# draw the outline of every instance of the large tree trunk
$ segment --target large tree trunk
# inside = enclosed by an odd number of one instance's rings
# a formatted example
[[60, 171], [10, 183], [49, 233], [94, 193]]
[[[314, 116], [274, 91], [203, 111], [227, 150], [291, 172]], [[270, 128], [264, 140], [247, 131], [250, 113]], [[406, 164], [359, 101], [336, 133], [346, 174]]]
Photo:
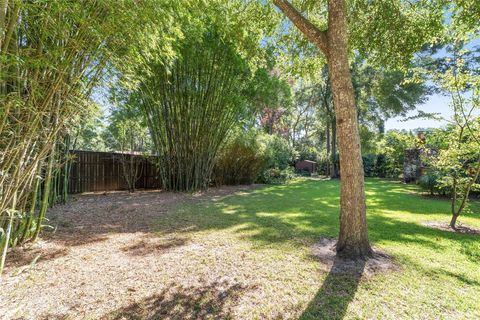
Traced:
[[344, 0], [328, 0], [328, 31], [322, 31], [305, 18], [286, 0], [273, 0], [275, 4], [309, 40], [325, 53], [329, 67], [329, 74], [332, 87], [333, 98], [336, 117], [341, 173], [341, 197], [340, 230], [339, 239], [337, 245], [337, 255], [351, 258], [364, 258], [372, 255], [372, 251], [369, 243], [367, 228], [363, 168], [354, 93], [349, 67], [348, 54], [346, 7]]
[[327, 37], [328, 41], [327, 58], [334, 102], [339, 148], [341, 175], [341, 197], [340, 230], [339, 239], [337, 245], [337, 254], [350, 257], [361, 257], [370, 256], [372, 252], [369, 244], [366, 219], [366, 210], [364, 184], [364, 176], [356, 108], [348, 58], [347, 30], [346, 7], [344, 0], [329, 0], [328, 7], [329, 12]]

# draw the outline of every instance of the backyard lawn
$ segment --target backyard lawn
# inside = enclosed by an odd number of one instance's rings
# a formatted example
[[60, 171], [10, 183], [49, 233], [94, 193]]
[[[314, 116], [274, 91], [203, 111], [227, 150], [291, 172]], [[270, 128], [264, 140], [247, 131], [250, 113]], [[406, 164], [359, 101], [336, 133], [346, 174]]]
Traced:
[[[319, 263], [312, 257], [310, 246], [322, 236], [336, 237], [338, 228], [338, 181], [321, 181], [307, 180], [297, 181], [285, 186], [269, 187], [200, 206], [188, 206], [158, 221], [161, 232], [172, 232], [178, 235], [187, 235], [214, 239], [210, 258], [204, 257], [210, 264], [215, 258], [215, 246], [221, 243], [233, 243], [240, 249], [232, 250], [228, 258], [234, 271], [231, 275], [235, 276], [237, 272], [247, 278], [256, 277], [261, 290], [258, 295], [257, 310], [248, 310], [259, 317], [292, 310], [292, 317], [300, 316], [305, 319], [359, 318], [447, 318], [480, 318], [480, 238], [431, 229], [421, 224], [427, 221], [449, 221], [449, 201], [424, 198], [414, 193], [415, 187], [393, 182], [371, 179], [366, 182], [370, 238], [375, 247], [393, 255], [400, 267], [400, 271], [377, 275], [369, 279], [330, 274], [320, 271]], [[480, 227], [480, 206], [476, 202], [472, 207], [473, 214], [463, 217], [462, 222], [472, 226]], [[255, 254], [243, 257], [250, 249], [255, 249]]]
[[[68, 205], [57, 207], [52, 222], [57, 224], [57, 232], [47, 236], [42, 243], [43, 250], [57, 250], [60, 254], [41, 258], [27, 269], [28, 261], [20, 252], [8, 268], [4, 283], [10, 290], [2, 290], [0, 311], [15, 310], [13, 317], [133, 319], [233, 318], [238, 319], [466, 319], [480, 318], [480, 239], [478, 235], [457, 234], [427, 227], [424, 222], [449, 220], [449, 201], [420, 196], [416, 191], [416, 186], [375, 179], [366, 180], [369, 234], [373, 246], [394, 257], [396, 269], [369, 275], [332, 273], [312, 252], [312, 246], [323, 237], [336, 237], [338, 230], [339, 180], [298, 179], [286, 185], [251, 188], [231, 188], [224, 191], [200, 196], [152, 192], [142, 192], [129, 196], [107, 195], [108, 201], [118, 200], [116, 206], [101, 201], [101, 195], [82, 196]], [[470, 212], [460, 218], [460, 222], [473, 227], [480, 227], [480, 203], [473, 201]], [[121, 223], [107, 225], [107, 215], [116, 214], [123, 219]], [[86, 231], [82, 239], [70, 239], [72, 228]], [[67, 214], [81, 208], [87, 217], [81, 221], [74, 220], [78, 214]]]

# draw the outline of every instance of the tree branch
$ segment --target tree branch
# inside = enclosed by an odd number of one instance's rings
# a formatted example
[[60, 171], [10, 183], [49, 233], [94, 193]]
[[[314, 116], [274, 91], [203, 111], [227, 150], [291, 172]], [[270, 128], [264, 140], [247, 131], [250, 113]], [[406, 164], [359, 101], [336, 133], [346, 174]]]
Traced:
[[289, 1], [285, 0], [273, 0], [273, 2], [289, 19], [308, 39], [312, 42], [325, 54], [327, 54], [328, 43], [327, 38], [326, 32], [320, 30], [300, 13]]

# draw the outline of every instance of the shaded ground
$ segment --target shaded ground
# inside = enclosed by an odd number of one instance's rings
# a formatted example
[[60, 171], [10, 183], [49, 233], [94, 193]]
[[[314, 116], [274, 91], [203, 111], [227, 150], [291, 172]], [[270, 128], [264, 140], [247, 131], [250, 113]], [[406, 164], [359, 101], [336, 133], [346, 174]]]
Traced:
[[[97, 318], [115, 312], [113, 318], [123, 319], [118, 315], [125, 313], [125, 318], [136, 318], [133, 313], [142, 305], [135, 301], [146, 299], [142, 303], [156, 305], [157, 311], [139, 312], [139, 319], [151, 315], [152, 319], [163, 318], [170, 313], [178, 314], [175, 318], [184, 318], [178, 310], [169, 308], [173, 301], [192, 303], [191, 299], [212, 299], [206, 309], [218, 308], [233, 298], [235, 292], [247, 290], [249, 286], [233, 281], [228, 278], [193, 284], [184, 274], [175, 272], [184, 251], [195, 251], [196, 243], [189, 243], [188, 236], [162, 236], [154, 232], [155, 222], [170, 210], [187, 203], [199, 203], [203, 201], [215, 201], [226, 195], [251, 189], [256, 186], [215, 188], [204, 194], [189, 195], [177, 193], [150, 192], [97, 194], [75, 196], [66, 205], [58, 206], [49, 212], [49, 223], [55, 230], [43, 233], [43, 239], [37, 243], [22, 249], [17, 249], [9, 254], [7, 266], [0, 293], [0, 319], [32, 319]], [[198, 310], [194, 314], [200, 318], [205, 311]], [[120, 313], [116, 309], [120, 306], [125, 306]], [[216, 295], [224, 298], [217, 301]], [[186, 306], [184, 312], [189, 312]]]
[[[354, 264], [354, 272], [344, 272], [344, 263], [333, 258], [331, 243], [323, 243], [322, 239], [335, 238], [338, 232], [338, 181], [308, 180], [302, 179], [285, 186], [272, 186], [243, 191], [236, 188], [217, 189], [200, 196], [147, 192], [134, 195], [122, 194], [83, 196], [66, 206], [56, 208], [51, 223], [58, 228], [33, 249], [18, 253], [14, 262], [10, 262], [0, 295], [0, 314], [7, 318], [42, 319], [360, 319], [451, 319], [480, 318], [480, 243], [477, 236], [453, 233], [424, 226], [423, 221], [449, 221], [449, 202], [435, 199], [424, 199], [412, 194], [416, 187], [375, 179], [368, 179], [366, 186], [370, 238], [375, 247], [394, 258], [396, 267], [368, 277], [369, 270], [377, 271], [378, 265], [367, 262]], [[460, 218], [463, 223], [480, 228], [480, 205], [474, 202], [469, 213]], [[28, 265], [41, 251], [42, 255], [34, 265]]]
[[437, 229], [456, 233], [474, 235], [479, 235], [480, 237], [480, 228], [476, 228], [465, 225], [458, 223], [455, 229], [451, 227], [449, 223], [447, 222], [428, 221], [423, 223], [426, 226]]
[[394, 258], [388, 255], [380, 250], [373, 248], [373, 256], [365, 261], [354, 260], [341, 258], [336, 256], [336, 240], [329, 238], [322, 238], [312, 246], [312, 255], [320, 261], [325, 269], [327, 271], [333, 274], [343, 274], [370, 277], [382, 272], [399, 271], [399, 266], [395, 264]]

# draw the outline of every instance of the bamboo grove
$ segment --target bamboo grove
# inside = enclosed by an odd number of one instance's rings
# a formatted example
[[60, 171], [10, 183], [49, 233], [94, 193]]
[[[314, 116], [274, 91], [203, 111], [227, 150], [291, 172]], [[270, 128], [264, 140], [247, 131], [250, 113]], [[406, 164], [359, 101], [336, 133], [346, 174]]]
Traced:
[[[267, 19], [245, 19], [256, 12], [260, 15], [270, 11], [269, 7], [253, 2], [249, 5], [240, 0], [228, 2], [213, 0], [207, 4], [204, 0], [146, 0], [141, 2], [129, 0], [53, 0], [45, 1], [23, 0], [0, 0], [0, 275], [5, 262], [7, 250], [11, 247], [35, 240], [46, 223], [46, 209], [54, 203], [65, 201], [70, 163], [69, 151], [76, 140], [73, 136], [92, 106], [92, 92], [99, 87], [107, 88], [106, 82], [114, 84], [116, 75], [127, 76], [136, 75], [127, 90], [139, 93], [141, 109], [146, 117], [157, 153], [165, 157], [159, 164], [161, 177], [166, 190], [195, 190], [205, 188], [208, 184], [217, 150], [232, 126], [239, 119], [243, 106], [243, 79], [249, 69], [240, 55], [259, 54], [259, 39], [264, 36], [259, 25], [266, 24]], [[216, 16], [218, 29], [209, 29], [210, 21], [203, 19], [208, 15]], [[135, 74], [139, 69], [148, 72]], [[231, 43], [224, 40], [233, 37]]]
[[228, 42], [224, 41], [213, 31], [208, 31], [200, 38], [186, 38], [181, 46], [178, 57], [171, 62], [153, 60], [148, 63], [152, 75], [144, 80], [140, 86], [141, 96], [140, 107], [145, 114], [159, 161], [158, 169], [164, 190], [189, 191], [208, 188], [215, 158], [220, 146], [232, 127], [241, 117], [244, 111], [243, 90], [248, 74], [248, 69], [245, 62]]
[[115, 40], [111, 35], [118, 31], [116, 23], [107, 18], [111, 7], [110, 1], [31, 1], [1, 0], [0, 5], [0, 230], [0, 246], [1, 250], [0, 273], [3, 268], [8, 247], [36, 239], [44, 224], [45, 214], [48, 204], [66, 197], [64, 180], [68, 172], [64, 153], [58, 151], [68, 149], [69, 134], [87, 108], [89, 92], [101, 76], [106, 59], [109, 42]]

